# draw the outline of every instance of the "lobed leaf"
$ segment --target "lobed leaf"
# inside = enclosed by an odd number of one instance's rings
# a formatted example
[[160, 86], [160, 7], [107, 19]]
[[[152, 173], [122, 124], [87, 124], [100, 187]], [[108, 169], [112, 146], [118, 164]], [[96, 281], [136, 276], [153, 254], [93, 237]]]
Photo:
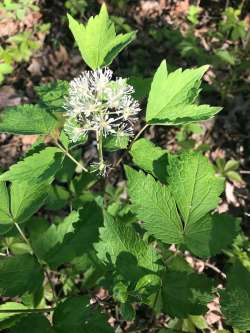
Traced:
[[135, 32], [131, 32], [129, 33], [116, 35], [114, 24], [112, 22], [109, 18], [106, 6], [107, 5], [103, 4], [100, 11], [99, 15], [90, 18], [85, 26], [79, 23], [68, 13], [69, 26], [83, 58], [87, 65], [94, 70], [98, 68], [110, 65], [116, 56], [130, 43], [135, 39]]
[[[197, 152], [185, 152], [180, 155], [174, 156], [170, 155], [162, 160], [162, 164], [155, 164], [168, 171], [167, 181], [168, 185], [163, 185], [156, 181], [152, 176], [139, 172], [127, 167], [126, 172], [128, 180], [128, 190], [132, 203], [132, 210], [136, 214], [138, 219], [144, 221], [143, 225], [147, 231], [158, 239], [168, 244], [175, 243], [184, 245], [196, 255], [202, 257], [206, 257], [217, 254], [231, 243], [240, 230], [238, 220], [223, 214], [208, 215], [210, 212], [217, 207], [223, 187], [223, 179], [215, 175], [213, 167], [209, 163], [207, 159]], [[141, 166], [145, 169], [155, 174], [153, 163], [158, 162], [153, 159], [164, 152], [143, 141], [140, 141], [138, 147], [147, 148], [132, 152], [132, 154]], [[149, 156], [143, 160], [143, 152], [146, 157], [146, 149], [148, 149]]]
[[146, 121], [150, 124], [173, 125], [178, 125], [191, 122], [205, 120], [213, 116], [222, 109], [218, 107], [211, 107], [208, 105], [201, 105], [199, 106], [195, 104], [197, 98], [200, 92], [201, 78], [207, 70], [209, 66], [203, 66], [196, 69], [187, 69], [183, 71], [179, 69], [172, 73], [168, 73], [166, 61], [162, 61], [162, 62], [155, 74], [152, 83], [147, 106], [146, 117]]

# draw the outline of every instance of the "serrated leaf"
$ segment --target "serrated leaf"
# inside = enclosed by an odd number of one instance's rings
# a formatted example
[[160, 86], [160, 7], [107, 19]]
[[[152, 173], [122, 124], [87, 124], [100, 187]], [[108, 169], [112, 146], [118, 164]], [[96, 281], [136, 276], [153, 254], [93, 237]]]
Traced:
[[0, 291], [2, 296], [14, 297], [23, 295], [26, 292], [32, 292], [38, 288], [42, 284], [43, 280], [43, 275], [42, 270], [40, 266], [34, 258], [30, 255], [26, 254], [27, 255], [23, 255], [12, 257], [6, 257], [0, 260]]
[[102, 262], [108, 263], [110, 259], [113, 264], [116, 264], [117, 259], [121, 254], [128, 253], [133, 256], [136, 260], [138, 266], [145, 268], [152, 271], [158, 271], [158, 266], [156, 262], [158, 258], [157, 253], [147, 243], [143, 241], [135, 231], [131, 225], [127, 225], [118, 220], [116, 220], [111, 216], [105, 213], [104, 218], [104, 227], [100, 228], [100, 240], [95, 246], [96, 252], [97, 250], [97, 255]]
[[56, 226], [55, 224], [50, 225], [45, 221], [38, 221], [35, 219], [31, 221], [29, 228], [32, 246], [37, 256], [46, 262], [52, 267], [57, 267], [62, 264], [70, 261], [76, 257], [84, 254], [86, 251], [91, 249], [94, 242], [98, 240], [98, 229], [102, 222], [102, 212], [95, 202], [87, 203], [79, 213], [74, 211]]
[[166, 182], [167, 175], [167, 171], [168, 155], [167, 151], [159, 147], [154, 145], [153, 143], [148, 140], [143, 138], [143, 139], [138, 140], [133, 144], [131, 148], [130, 153], [132, 155], [133, 161], [139, 167], [155, 176], [163, 182]]
[[0, 175], [0, 181], [6, 181], [27, 182], [27, 181], [35, 183], [48, 182], [48, 183], [52, 182], [53, 178], [56, 173], [61, 167], [64, 157], [63, 153], [57, 148], [53, 147], [48, 147], [39, 152], [25, 158], [21, 161], [16, 164], [12, 165], [8, 171]]
[[205, 276], [200, 274], [194, 273], [189, 273], [177, 271], [169, 271], [164, 274], [163, 280], [163, 285], [162, 294], [163, 308], [164, 312], [168, 314], [172, 317], [185, 318], [189, 315], [197, 315], [205, 313], [207, 310], [207, 304], [213, 300], [213, 296], [211, 295], [212, 287], [212, 281]]
[[41, 101], [41, 105], [45, 107], [48, 111], [53, 112], [64, 112], [65, 110], [63, 106], [65, 102], [65, 97], [66, 97], [68, 93], [69, 85], [68, 81], [58, 80], [56, 81], [51, 83], [43, 84], [39, 86], [35, 87], [35, 91], [36, 91]]
[[116, 35], [114, 24], [112, 22], [109, 18], [106, 6], [104, 3], [99, 14], [90, 18], [85, 26], [77, 22], [72, 16], [68, 14], [69, 23], [69, 27], [72, 33], [84, 60], [90, 68], [94, 69], [110, 65], [114, 59], [128, 44], [134, 40], [135, 36], [135, 32], [131, 32], [129, 33]]
[[96, 309], [89, 304], [89, 300], [84, 296], [75, 297], [69, 298], [65, 301], [59, 304], [56, 309], [53, 316], [53, 322], [56, 333], [69, 333], [67, 332], [76, 333], [101, 333], [112, 333], [113, 329], [109, 326], [107, 322], [107, 318]]
[[18, 183], [20, 182], [13, 182], [10, 188], [11, 202], [11, 214], [13, 222], [22, 223], [26, 221], [39, 210], [44, 203], [46, 198], [47, 198], [49, 187], [48, 183], [43, 183], [35, 184], [28, 182]]
[[7, 107], [4, 111], [0, 116], [0, 132], [3, 132], [15, 134], [20, 134], [31, 135], [36, 134], [45, 135], [49, 134], [57, 127], [58, 123], [56, 117], [45, 109], [37, 105], [25, 104], [14, 107]]
[[166, 243], [181, 243], [183, 240], [183, 230], [180, 218], [179, 217], [174, 199], [168, 187], [154, 180], [153, 176], [143, 174], [142, 172], [138, 172], [126, 166], [126, 173], [128, 180], [128, 190], [132, 203], [132, 209], [136, 214], [139, 220], [144, 222], [143, 227], [158, 239]]
[[210, 211], [216, 208], [220, 199], [220, 195], [223, 191], [224, 187], [224, 179], [216, 176], [213, 168], [206, 157], [199, 153], [195, 152], [187, 152], [180, 155], [172, 155], [169, 159], [168, 173], [169, 175], [168, 180], [170, 189], [175, 199], [185, 225], [187, 226], [196, 222]]
[[196, 255], [202, 257], [208, 257], [213, 256], [218, 253], [223, 249], [225, 249], [230, 245], [231, 245], [234, 239], [240, 231], [239, 221], [231, 216], [224, 214], [216, 214], [212, 215], [207, 215], [196, 222], [196, 223], [188, 225], [185, 231], [184, 242], [190, 251]]
[[166, 61], [163, 61], [156, 72], [151, 86], [146, 113], [146, 121], [151, 124], [174, 125], [178, 125], [196, 121], [204, 120], [210, 118], [221, 110], [221, 108], [215, 107], [211, 107], [207, 105], [199, 105], [194, 104], [200, 92], [201, 78], [207, 70], [209, 66], [203, 66], [196, 69], [187, 69], [183, 71], [179, 69], [169, 74], [167, 68]]
[[227, 323], [231, 325], [235, 328], [244, 331], [250, 330], [250, 283], [249, 285], [250, 277], [250, 272], [243, 266], [237, 261], [231, 270], [228, 279], [226, 289], [220, 292], [221, 296], [221, 307], [222, 313], [225, 317]]
[[55, 333], [55, 332], [52, 328], [49, 321], [44, 315], [40, 314], [36, 313], [38, 314], [30, 314], [19, 320], [15, 327], [12, 327], [10, 331], [12, 333], [22, 333], [26, 332], [39, 333]]

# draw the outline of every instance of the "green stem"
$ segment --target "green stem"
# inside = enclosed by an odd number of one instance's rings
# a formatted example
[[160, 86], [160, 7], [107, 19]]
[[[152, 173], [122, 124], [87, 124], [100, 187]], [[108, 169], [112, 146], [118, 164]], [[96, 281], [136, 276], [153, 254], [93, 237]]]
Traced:
[[98, 130], [96, 135], [97, 139], [97, 142], [98, 156], [100, 163], [101, 164], [105, 163], [104, 162], [103, 155], [103, 137], [102, 133], [103, 134], [101, 130], [99, 132]]
[[20, 235], [23, 240], [28, 246], [30, 249], [31, 254], [33, 255], [34, 253], [31, 245], [29, 241], [26, 237], [22, 230], [18, 224], [19, 223], [14, 222], [14, 224]]
[[32, 313], [47, 312], [51, 312], [55, 310], [55, 308], [42, 308], [40, 309], [20, 309], [0, 310], [0, 313]]
[[[130, 151], [131, 148], [134, 143], [141, 135], [147, 128], [147, 127], [151, 126], [149, 124], [145, 124], [133, 139], [129, 145], [127, 151]], [[127, 152], [123, 153], [119, 160], [115, 163], [115, 167], [118, 167], [122, 161], [126, 153]]]
[[70, 154], [68, 150], [67, 150], [57, 142], [55, 142], [58, 148], [69, 158], [79, 167], [82, 168], [80, 169], [86, 172], [88, 172], [88, 170], [80, 163]]

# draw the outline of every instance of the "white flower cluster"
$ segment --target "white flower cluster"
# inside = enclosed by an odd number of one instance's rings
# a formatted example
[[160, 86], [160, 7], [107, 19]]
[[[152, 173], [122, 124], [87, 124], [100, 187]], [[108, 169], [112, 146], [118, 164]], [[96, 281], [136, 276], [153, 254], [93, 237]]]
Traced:
[[65, 105], [67, 120], [65, 124], [65, 130], [72, 142], [76, 142], [84, 138], [89, 131], [95, 131], [104, 136], [110, 134], [133, 135], [133, 121], [140, 110], [138, 102], [133, 99], [132, 95], [134, 91], [133, 87], [126, 83], [126, 79], [118, 78], [112, 81], [113, 72], [107, 68], [91, 71], [84, 71], [81, 75], [70, 82], [69, 95], [66, 101]]

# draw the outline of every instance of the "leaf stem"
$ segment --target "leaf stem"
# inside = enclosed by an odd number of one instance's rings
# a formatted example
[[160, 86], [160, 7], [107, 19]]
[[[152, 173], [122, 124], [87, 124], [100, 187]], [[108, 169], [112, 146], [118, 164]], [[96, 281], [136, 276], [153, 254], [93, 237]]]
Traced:
[[131, 148], [134, 143], [141, 135], [147, 128], [147, 127], [151, 125], [148, 124], [145, 124], [141, 129], [136, 135], [131, 142], [128, 147], [127, 151], [126, 150], [115, 164], [115, 167], [118, 167], [124, 158], [126, 153], [128, 150], [129, 152]]
[[70, 154], [68, 150], [67, 150], [56, 141], [55, 143], [60, 150], [69, 158], [79, 167], [82, 168], [80, 169], [86, 172], [88, 172], [88, 170], [80, 163]]
[[22, 230], [18, 224], [19, 223], [14, 222], [14, 224], [20, 235], [23, 240], [28, 246], [30, 249], [31, 254], [33, 255], [34, 253], [31, 245], [29, 241], [26, 237]]

